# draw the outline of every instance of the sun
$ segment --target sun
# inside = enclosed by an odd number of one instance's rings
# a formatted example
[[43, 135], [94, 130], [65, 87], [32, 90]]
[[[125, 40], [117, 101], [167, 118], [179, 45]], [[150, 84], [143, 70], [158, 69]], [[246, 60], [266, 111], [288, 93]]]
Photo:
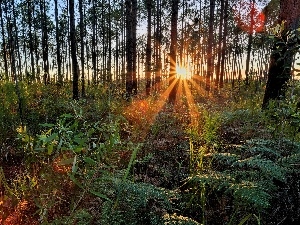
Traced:
[[176, 78], [181, 79], [190, 79], [191, 77], [190, 72], [187, 68], [179, 66], [178, 64], [176, 67]]

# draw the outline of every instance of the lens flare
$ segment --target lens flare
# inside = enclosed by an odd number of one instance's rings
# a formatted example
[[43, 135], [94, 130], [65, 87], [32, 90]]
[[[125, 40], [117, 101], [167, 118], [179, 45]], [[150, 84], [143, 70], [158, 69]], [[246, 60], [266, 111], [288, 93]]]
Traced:
[[177, 64], [176, 71], [176, 78], [181, 79], [190, 79], [191, 77], [189, 69], [185, 68], [186, 67], [182, 67], [178, 65]]

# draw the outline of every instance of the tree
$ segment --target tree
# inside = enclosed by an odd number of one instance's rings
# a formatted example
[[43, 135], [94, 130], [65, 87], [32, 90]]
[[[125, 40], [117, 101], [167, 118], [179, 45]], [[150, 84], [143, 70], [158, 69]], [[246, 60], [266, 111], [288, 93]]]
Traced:
[[300, 0], [280, 0], [279, 24], [284, 24], [284, 28], [281, 33], [280, 36], [275, 42], [272, 49], [273, 51], [271, 57], [268, 74], [268, 78], [265, 91], [262, 107], [264, 109], [267, 107], [270, 100], [275, 100], [285, 96], [286, 86], [287, 88], [287, 83], [291, 77], [291, 69], [294, 55], [299, 47], [299, 40], [297, 37], [289, 36], [290, 32], [294, 32], [298, 28], [299, 24], [300, 10]]
[[224, 14], [227, 12], [224, 12], [224, 0], [221, 0], [220, 17], [220, 21], [218, 33], [219, 33], [218, 40], [218, 45], [217, 49], [218, 49], [217, 53], [217, 57], [216, 74], [216, 78], [215, 87], [218, 88], [219, 84], [220, 74], [221, 56], [222, 44], [223, 34], [222, 32], [223, 28]]
[[76, 40], [75, 21], [74, 2], [74, 0], [69, 0], [69, 5], [70, 23], [70, 33], [71, 51], [72, 63], [73, 81], [73, 98], [74, 100], [78, 100], [79, 99], [78, 82], [79, 77], [78, 72], [78, 67], [76, 51]]
[[249, 85], [250, 68], [250, 56], [252, 48], [253, 41], [254, 23], [254, 13], [255, 9], [254, 7], [255, 1], [253, 0], [251, 0], [250, 7], [250, 28], [248, 32], [249, 32], [248, 37], [247, 51], [246, 64], [246, 68], [245, 73], [246, 77], [245, 82], [246, 85]]
[[80, 22], [79, 26], [80, 28], [80, 47], [81, 45], [80, 52], [81, 68], [81, 72], [82, 92], [82, 96], [85, 96], [85, 84], [84, 67], [85, 63], [84, 56], [84, 30], [83, 13], [83, 5], [82, 0], [79, 0], [79, 6]]
[[224, 26], [222, 42], [221, 59], [220, 77], [219, 86], [221, 88], [223, 88], [224, 82], [225, 64], [226, 53], [227, 43], [228, 25], [228, 14], [227, 16], [228, 10], [228, 0], [225, 0], [224, 6], [224, 10], [226, 14], [224, 16]]
[[207, 49], [207, 56], [208, 56], [207, 61], [207, 65], [206, 84], [206, 91], [209, 92], [210, 90], [210, 83], [212, 76], [213, 78], [213, 74], [214, 66], [213, 68], [214, 60], [213, 54], [214, 34], [213, 35], [214, 27], [214, 14], [215, 4], [215, 0], [210, 0], [210, 7], [209, 26], [208, 42]]
[[175, 86], [170, 90], [169, 99], [169, 103], [174, 104], [176, 99], [177, 86], [178, 85], [173, 83], [176, 82], [176, 64], [177, 44], [177, 24], [178, 16], [179, 0], [172, 0], [171, 13], [171, 35], [170, 54], [170, 65], [169, 80], [169, 84], [170, 88], [173, 84]]
[[63, 82], [63, 77], [61, 69], [62, 64], [61, 55], [61, 51], [60, 34], [59, 24], [58, 17], [58, 1], [56, 0], [54, 0], [55, 10], [55, 26], [56, 30], [55, 34], [56, 42], [56, 49], [57, 67], [57, 71], [58, 83], [61, 85]]
[[146, 56], [145, 69], [146, 87], [146, 95], [150, 95], [151, 83], [151, 16], [152, 0], [148, 0], [144, 2], [146, 2], [147, 16], [147, 35], [146, 52]]
[[8, 64], [7, 53], [6, 42], [4, 26], [3, 18], [2, 7], [2, 0], [0, 2], [0, 7], [1, 23], [1, 27], [2, 43], [2, 52], [4, 61], [5, 75], [6, 80], [8, 80], [9, 76], [8, 75]]
[[127, 98], [133, 94], [137, 94], [137, 89], [136, 68], [136, 60], [137, 62], [136, 53], [136, 47], [137, 43], [136, 37], [137, 15], [137, 1], [135, 0], [127, 0], [125, 1], [126, 11], [126, 65], [127, 69], [126, 74], [126, 94]]
[[47, 20], [47, 16], [46, 11], [47, 13], [46, 6], [46, 1], [44, 0], [40, 0], [40, 9], [41, 17], [42, 35], [42, 52], [44, 68], [44, 73], [43, 78], [44, 84], [47, 84], [50, 80], [49, 71], [49, 67], [48, 46], [48, 31]]

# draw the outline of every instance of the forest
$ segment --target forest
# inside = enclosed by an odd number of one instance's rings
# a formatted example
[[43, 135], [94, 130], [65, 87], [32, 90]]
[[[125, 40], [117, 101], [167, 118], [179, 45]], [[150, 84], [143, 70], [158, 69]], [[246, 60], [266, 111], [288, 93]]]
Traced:
[[0, 225], [57, 224], [100, 225], [300, 225], [300, 0], [65, 0], [0, 0]]

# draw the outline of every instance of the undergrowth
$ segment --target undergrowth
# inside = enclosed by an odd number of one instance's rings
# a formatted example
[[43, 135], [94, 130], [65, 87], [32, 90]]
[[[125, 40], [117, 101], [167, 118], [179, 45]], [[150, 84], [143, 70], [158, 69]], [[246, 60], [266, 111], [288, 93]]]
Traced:
[[[234, 99], [231, 104], [228, 100], [196, 104], [199, 116], [197, 123], [190, 124], [191, 120], [186, 105], [175, 109], [168, 105], [162, 105], [154, 95], [147, 99], [138, 98], [126, 103], [115, 90], [104, 86], [89, 89], [85, 99], [78, 101], [70, 100], [71, 90], [68, 84], [62, 90], [52, 85], [46, 86], [39, 84], [21, 85], [21, 93], [26, 112], [22, 125], [18, 116], [17, 101], [13, 84], [2, 83], [0, 95], [4, 107], [0, 108], [1, 128], [0, 138], [3, 144], [1, 148], [1, 163], [7, 167], [0, 167], [0, 203], [9, 200], [14, 208], [24, 199], [33, 202], [33, 212], [40, 224], [124, 224], [128, 225], [151, 224], [155, 225], [244, 224], [277, 224], [283, 221], [286, 224], [297, 224], [299, 220], [299, 187], [300, 142], [299, 137], [300, 118], [299, 107], [295, 97], [271, 103], [268, 109], [261, 111], [260, 106], [262, 88], [257, 84], [251, 84], [251, 97], [243, 86], [226, 94]], [[21, 158], [19, 166], [23, 169], [14, 176], [8, 177], [9, 173], [4, 174], [14, 162], [8, 162], [13, 156]], [[0, 204], [0, 208], [6, 213], [0, 214], [2, 220], [8, 216], [5, 204]]]

